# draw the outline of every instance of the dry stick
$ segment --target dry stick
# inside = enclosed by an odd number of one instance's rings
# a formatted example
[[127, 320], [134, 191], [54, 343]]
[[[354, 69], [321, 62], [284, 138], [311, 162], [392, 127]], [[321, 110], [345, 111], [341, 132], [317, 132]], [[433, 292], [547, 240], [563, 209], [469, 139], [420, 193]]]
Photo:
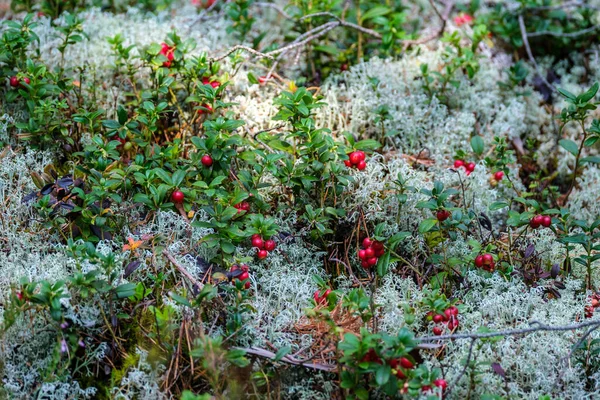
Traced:
[[285, 18], [289, 20], [294, 20], [294, 18], [290, 15], [280, 6], [276, 4], [272, 3], [260, 2], [256, 2], [251, 4], [260, 7], [271, 8], [275, 10], [281, 15]]
[[539, 66], [536, 61], [534, 57], [528, 40], [528, 36], [524, 22], [523, 16], [519, 14], [518, 19], [519, 25], [523, 42], [524, 42], [529, 59], [534, 66], [538, 75], [547, 86], [550, 90], [554, 92], [556, 90], [553, 85], [551, 85], [541, 73]]
[[600, 29], [600, 25], [594, 25], [594, 26], [574, 32], [568, 33], [564, 33], [548, 31], [542, 31], [530, 33], [527, 34], [527, 37], [548, 36], [563, 37], [567, 37], [571, 38], [580, 36], [594, 31]]
[[249, 47], [241, 45], [236, 45], [230, 49], [223, 55], [219, 57], [215, 58], [212, 58], [208, 61], [212, 62], [216, 62], [220, 61], [224, 59], [231, 54], [238, 50], [242, 50], [248, 52], [257, 56], [257, 57], [264, 58], [268, 58], [272, 60], [274, 59], [273, 57], [267, 54], [263, 53], [260, 52]]
[[580, 329], [588, 327], [600, 327], [600, 321], [595, 320], [576, 324], [561, 326], [552, 326], [546, 325], [533, 321], [534, 326], [527, 328], [509, 330], [483, 333], [475, 333], [455, 334], [435, 336], [429, 336], [418, 338], [419, 341], [426, 342], [431, 342], [441, 340], [473, 339], [482, 339], [503, 336], [511, 336], [524, 334], [541, 331], [566, 331]]
[[180, 264], [176, 261], [174, 257], [165, 249], [164, 251], [163, 249], [163, 255], [175, 266], [178, 271], [192, 282], [201, 291], [204, 286], [205, 285], [200, 282]]
[[434, 4], [433, 0], [429, 0], [435, 12], [439, 17], [442, 21], [442, 24], [438, 30], [434, 32], [430, 35], [426, 37], [414, 40], [407, 40], [403, 42], [405, 49], [411, 45], [423, 44], [428, 42], [442, 35], [445, 30], [446, 24], [449, 16], [454, 6], [454, 1], [446, 1], [446, 6], [442, 15]]
[[[292, 357], [288, 356], [280, 359], [279, 361], [285, 362], [294, 365], [302, 366], [313, 369], [329, 372], [334, 372], [337, 370], [337, 366], [333, 365], [318, 364], [312, 363], [307, 363]], [[267, 350], [254, 347], [246, 348], [238, 347], [234, 347], [234, 349], [242, 350], [249, 354], [270, 359], [276, 359], [276, 354], [272, 352]]]
[[473, 348], [476, 341], [476, 339], [472, 339], [470, 344], [468, 353], [467, 358], [465, 362], [465, 365], [458, 377], [457, 377], [453, 383], [448, 389], [447, 393], [444, 394], [448, 396], [457, 385], [464, 375], [469, 366], [470, 361], [472, 356]]

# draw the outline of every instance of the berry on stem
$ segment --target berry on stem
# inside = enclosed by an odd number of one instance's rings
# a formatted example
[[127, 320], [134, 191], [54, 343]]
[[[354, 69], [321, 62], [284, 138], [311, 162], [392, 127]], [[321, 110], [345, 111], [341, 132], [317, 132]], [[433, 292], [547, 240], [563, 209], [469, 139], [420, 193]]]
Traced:
[[458, 168], [463, 167], [465, 166], [465, 162], [463, 160], [457, 159], [456, 161], [455, 159], [453, 166], [454, 164], [454, 168]]
[[208, 167], [212, 166], [213, 162], [213, 160], [211, 156], [207, 154], [208, 155], [204, 155], [201, 159], [201, 163], [206, 167]]
[[503, 179], [504, 173], [503, 171], [499, 171], [494, 174], [494, 179], [499, 182], [500, 181]]
[[183, 201], [185, 197], [184, 193], [178, 190], [175, 190], [171, 195], [171, 200], [176, 204], [181, 204]]
[[276, 244], [274, 240], [269, 239], [264, 242], [264, 249], [268, 251], [272, 251], [276, 248]]
[[268, 251], [263, 249], [258, 249], [257, 256], [261, 260], [266, 258], [268, 255]]

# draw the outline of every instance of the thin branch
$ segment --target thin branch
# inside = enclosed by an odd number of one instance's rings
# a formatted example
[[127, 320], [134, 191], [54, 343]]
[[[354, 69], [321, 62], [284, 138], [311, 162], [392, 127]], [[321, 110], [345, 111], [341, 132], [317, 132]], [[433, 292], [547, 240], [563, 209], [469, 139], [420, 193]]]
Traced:
[[447, 396], [451, 393], [453, 389], [457, 386], [459, 382], [462, 378], [466, 372], [469, 366], [473, 351], [473, 348], [476, 341], [476, 339], [472, 339], [470, 344], [468, 353], [466, 361], [464, 367], [458, 377], [454, 380], [453, 384], [449, 387], [447, 392], [444, 394]]
[[178, 262], [175, 259], [171, 253], [169, 253], [166, 249], [164, 250], [163, 251], [163, 255], [174, 265], [176, 269], [190, 281], [193, 285], [197, 286], [198, 290], [202, 290], [204, 286], [204, 284], [200, 282], [190, 273]]
[[280, 6], [274, 3], [260, 2], [256, 2], [251, 4], [259, 7], [270, 8], [271, 8], [275, 10], [286, 19], [293, 20], [294, 18], [290, 15]]
[[[278, 361], [289, 363], [290, 364], [323, 371], [330, 372], [334, 372], [337, 370], [337, 366], [324, 364], [307, 363], [290, 356], [285, 356]], [[276, 358], [276, 354], [270, 351], [264, 349], [253, 347], [248, 348], [234, 347], [234, 349], [242, 350], [249, 354], [265, 358], [272, 359], [272, 360]]]
[[576, 324], [561, 326], [550, 326], [535, 322], [535, 325], [527, 328], [483, 333], [475, 333], [455, 334], [435, 336], [430, 336], [418, 338], [419, 341], [424, 342], [431, 342], [443, 340], [477, 339], [482, 339], [503, 336], [512, 336], [525, 334], [542, 331], [557, 331], [555, 332], [575, 330], [590, 327], [600, 327], [600, 320], [594, 320]]
[[329, 12], [320, 12], [311, 14], [301, 17], [298, 21], [302, 21], [306, 19], [311, 18], [323, 16], [327, 16], [336, 20], [343, 26], [349, 27], [362, 32], [380, 39], [381, 35], [378, 32], [344, 20]]
[[238, 50], [242, 50], [250, 53], [260, 58], [268, 58], [272, 60], [275, 59], [271, 56], [267, 54], [263, 53], [262, 53], [249, 47], [241, 45], [236, 45], [230, 49], [223, 55], [219, 57], [210, 59], [210, 62], [217, 62], [222, 60], [229, 56], [231, 54]]
[[433, 2], [433, 0], [430, 0], [431, 5], [438, 16], [441, 20], [442, 24], [436, 31], [429, 35], [425, 37], [413, 40], [409, 40], [403, 41], [404, 47], [405, 49], [411, 45], [417, 45], [426, 43], [441, 36], [444, 33], [449, 16], [454, 6], [454, 0], [448, 0], [444, 3], [446, 4], [443, 14], [442, 12], [441, 14]]
[[534, 66], [538, 75], [547, 86], [551, 90], [554, 92], [556, 90], [553, 85], [551, 85], [541, 73], [539, 66], [536, 61], [534, 57], [528, 40], [528, 36], [525, 25], [523, 16], [519, 14], [518, 19], [519, 25], [523, 42], [526, 48], [526, 51], [528, 55], [529, 59]]
[[527, 33], [527, 37], [551, 36], [558, 37], [563, 37], [572, 38], [584, 35], [595, 31], [600, 29], [600, 25], [594, 25], [594, 26], [584, 29], [575, 32], [567, 33], [548, 31], [541, 31], [537, 32]]

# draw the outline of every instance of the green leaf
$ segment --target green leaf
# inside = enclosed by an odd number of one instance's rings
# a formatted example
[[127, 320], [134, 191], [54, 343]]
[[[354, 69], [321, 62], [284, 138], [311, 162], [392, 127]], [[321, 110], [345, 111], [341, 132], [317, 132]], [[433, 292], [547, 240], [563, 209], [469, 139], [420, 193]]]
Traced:
[[575, 101], [577, 97], [573, 94], [566, 90], [561, 88], [557, 88], [558, 92], [563, 96], [572, 101]]
[[115, 289], [115, 293], [117, 297], [118, 298], [126, 298], [135, 295], [136, 284], [131, 283], [127, 283], [119, 286]]
[[437, 222], [437, 219], [430, 218], [425, 220], [421, 222], [418, 229], [419, 233], [424, 233], [428, 232], [434, 227]]
[[376, 369], [375, 376], [376, 383], [380, 386], [381, 386], [385, 385], [388, 381], [390, 377], [391, 373], [391, 368], [388, 364], [384, 364], [380, 366]]
[[489, 206], [489, 210], [492, 211], [498, 210], [509, 206], [509, 204], [505, 202], [494, 202]]
[[287, 346], [280, 348], [277, 352], [275, 356], [274, 361], [279, 361], [284, 357], [290, 353], [292, 349], [291, 346]]
[[559, 145], [569, 152], [575, 156], [577, 156], [579, 150], [577, 145], [574, 141], [567, 139], [562, 139], [559, 141]]
[[589, 157], [584, 157], [580, 159], [580, 163], [600, 163], [600, 156], [587, 156]]
[[370, 139], [366, 139], [355, 143], [354, 146], [356, 149], [363, 150], [373, 150], [381, 147], [381, 145], [378, 141]]
[[362, 16], [361, 21], [365, 21], [373, 18], [385, 15], [391, 12], [391, 9], [387, 7], [383, 6], [377, 6], [370, 9]]
[[472, 138], [470, 143], [473, 150], [477, 155], [481, 155], [483, 153], [484, 149], [484, 142], [480, 135], [479, 137], [478, 135], [473, 137]]
[[190, 302], [184, 297], [181, 296], [174, 293], [170, 293], [170, 297], [177, 303], [191, 308], [192, 306]]
[[579, 96], [578, 100], [582, 102], [587, 102], [593, 98], [597, 93], [599, 88], [599, 84], [597, 81], [588, 91], [583, 94]]
[[247, 77], [250, 83], [253, 84], [258, 84], [259, 82], [255, 75], [251, 72], [250, 71], [247, 75]]

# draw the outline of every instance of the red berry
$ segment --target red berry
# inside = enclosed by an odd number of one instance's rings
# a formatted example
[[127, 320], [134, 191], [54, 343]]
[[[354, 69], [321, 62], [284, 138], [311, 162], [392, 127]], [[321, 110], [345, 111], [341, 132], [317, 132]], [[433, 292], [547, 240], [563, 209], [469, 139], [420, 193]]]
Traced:
[[213, 82], [210, 82], [210, 85], [214, 88], [216, 88], [220, 86], [221, 85], [220, 82], [215, 81], [211, 81]]
[[403, 356], [400, 360], [400, 364], [403, 368], [407, 369], [411, 369], [414, 368], [414, 364], [411, 361], [404, 357]]
[[11, 76], [9, 80], [10, 86], [15, 87], [19, 86], [19, 79], [15, 76]]
[[207, 85], [210, 84], [210, 81], [208, 77], [203, 77], [202, 79], [202, 83], [203, 85]]
[[369, 258], [368, 257], [367, 262], [369, 266], [373, 266], [377, 264], [378, 259], [375, 257], [371, 257], [373, 258]]
[[541, 225], [545, 227], [550, 227], [552, 223], [552, 218], [549, 216], [543, 216], [542, 220]]
[[475, 265], [480, 268], [483, 266], [483, 257], [482, 255], [478, 255], [475, 259]]
[[431, 386], [427, 385], [423, 385], [425, 386], [422, 386], [421, 390], [423, 393], [430, 392], [432, 390]]
[[366, 259], [362, 261], [361, 262], [361, 266], [364, 268], [369, 268], [369, 264], [367, 260]]
[[367, 258], [366, 255], [366, 251], [362, 249], [358, 251], [358, 258], [361, 260], [365, 260]]
[[465, 166], [465, 162], [463, 160], [459, 160], [459, 159], [454, 161], [454, 168], [458, 168], [463, 167]]
[[240, 208], [245, 211], [249, 211], [250, 209], [250, 205], [249, 203], [244, 201], [243, 203], [242, 201]]
[[470, 162], [466, 164], [465, 167], [468, 172], [470, 172], [474, 171], [474, 170], [476, 166], [476, 164], [472, 162]]
[[449, 308], [445, 310], [444, 313], [448, 319], [452, 319], [454, 316], [454, 315], [450, 309], [451, 308]]
[[361, 171], [365, 169], [366, 169], [367, 164], [364, 160], [359, 162], [358, 161], [357, 168], [360, 172]]
[[433, 316], [433, 322], [438, 323], [442, 322], [444, 318], [442, 315], [438, 314]]
[[364, 152], [359, 150], [359, 151], [354, 152], [357, 153], [358, 160], [359, 162], [361, 161], [365, 161], [366, 157], [366, 156]]
[[492, 265], [494, 261], [493, 262], [493, 257], [491, 254], [487, 253], [483, 255], [483, 265]]
[[23, 80], [28, 86], [30, 83], [30, 78], [26, 77], [24, 77]]
[[201, 115], [205, 113], [206, 113], [210, 114], [214, 112], [214, 110], [211, 105], [207, 104], [203, 104], [202, 107], [206, 109], [206, 110], [199, 108], [197, 111], [198, 114]]
[[365, 258], [371, 258], [375, 256], [375, 252], [373, 248], [371, 247], [369, 247], [363, 251], [365, 251]]
[[[354, 165], [358, 164], [361, 160], [360, 156], [358, 151], [354, 151], [349, 154], [349, 161]], [[363, 154], [364, 156], [364, 153]]]
[[253, 234], [251, 237], [252, 241], [253, 240], [256, 238], [261, 238], [261, 235], [259, 234]]
[[447, 325], [448, 329], [452, 331], [453, 329], [454, 331], [455, 325], [455, 321], [451, 320], [447, 323]]
[[499, 171], [494, 174], [494, 179], [497, 181], [501, 181], [503, 179], [504, 173], [503, 171]]
[[540, 215], [535, 215], [530, 221], [530, 226], [534, 229], [536, 229], [540, 227], [540, 225], [542, 225], [544, 218], [544, 216]]
[[264, 244], [264, 249], [268, 251], [272, 251], [276, 248], [276, 244], [274, 240], [268, 239], [270, 240], [265, 241]]
[[449, 218], [451, 215], [451, 213], [449, 211], [445, 210], [439, 210], [438, 212], [437, 210], [436, 216], [438, 220], [438, 221], [442, 222]]
[[22, 292], [18, 291], [20, 292], [16, 292], [16, 296], [18, 300], [22, 301], [23, 300], [23, 296]]
[[171, 195], [171, 199], [173, 202], [174, 203], [179, 204], [183, 202], [185, 195], [184, 197], [184, 193], [178, 190], [175, 190]]
[[261, 237], [255, 237], [257, 238], [253, 238], [251, 241], [252, 246], [259, 249], [264, 249], [265, 245], [265, 243]]
[[458, 308], [454, 306], [451, 306], [447, 309], [450, 311], [451, 315], [456, 316], [460, 313], [459, 312]]
[[434, 381], [434, 385], [442, 389], [442, 391], [446, 390], [447, 386], [447, 383], [445, 379], [439, 378]]
[[201, 162], [205, 167], [209, 167], [212, 166], [213, 162], [213, 160], [211, 156], [209, 155], [205, 155], [201, 158]]
[[247, 281], [244, 286], [246, 288], [244, 289], [249, 289], [251, 287], [251, 283], [248, 281]]
[[266, 83], [267, 81], [267, 77], [265, 76], [260, 76], [258, 79], [260, 85], [261, 83], [261, 85]]
[[439, 326], [438, 328], [437, 326], [433, 328], [433, 334], [437, 336], [441, 335], [443, 332], [443, 331]]
[[348, 69], [348, 64], [345, 63], [341, 65], [340, 70], [343, 71], [347, 71]]
[[365, 249], [370, 248], [373, 243], [373, 241], [369, 238], [368, 237], [364, 239], [363, 238], [362, 247]]
[[262, 260], [268, 256], [268, 251], [263, 249], [259, 249], [257, 253], [257, 257]]
[[238, 275], [237, 278], [238, 280], [243, 281], [249, 279], [249, 273], [247, 272], [242, 272], [242, 274]]
[[345, 166], [350, 167], [352, 167], [352, 164], [350, 160], [344, 160], [344, 162]]

